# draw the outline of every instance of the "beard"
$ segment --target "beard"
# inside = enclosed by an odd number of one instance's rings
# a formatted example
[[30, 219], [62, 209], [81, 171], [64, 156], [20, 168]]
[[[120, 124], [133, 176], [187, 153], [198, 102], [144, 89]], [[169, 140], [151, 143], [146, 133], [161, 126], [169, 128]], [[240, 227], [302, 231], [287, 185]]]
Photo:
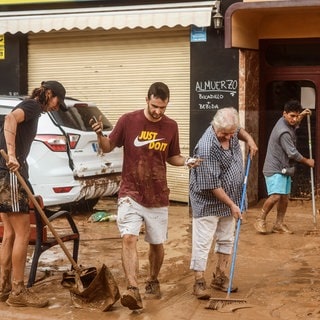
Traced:
[[155, 112], [152, 112], [150, 107], [148, 105], [148, 114], [155, 120], [160, 120], [162, 118], [163, 114], [159, 114]]

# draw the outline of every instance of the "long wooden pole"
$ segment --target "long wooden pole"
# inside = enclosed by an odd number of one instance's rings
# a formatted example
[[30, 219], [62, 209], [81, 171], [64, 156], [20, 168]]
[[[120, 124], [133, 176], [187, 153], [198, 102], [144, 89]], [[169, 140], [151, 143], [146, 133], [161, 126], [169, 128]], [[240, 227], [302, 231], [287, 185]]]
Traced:
[[[80, 268], [75, 261], [62, 240], [60, 239], [59, 234], [58, 234], [49, 220], [33, 194], [24, 179], [19, 172], [20, 171], [14, 171], [21, 185], [27, 193], [32, 202], [39, 213], [41, 217], [52, 233], [66, 255], [70, 261], [74, 269], [79, 273], [81, 273], [81, 269]], [[5, 151], [2, 149], [0, 150], [1, 154], [6, 161], [8, 161], [8, 156]]]

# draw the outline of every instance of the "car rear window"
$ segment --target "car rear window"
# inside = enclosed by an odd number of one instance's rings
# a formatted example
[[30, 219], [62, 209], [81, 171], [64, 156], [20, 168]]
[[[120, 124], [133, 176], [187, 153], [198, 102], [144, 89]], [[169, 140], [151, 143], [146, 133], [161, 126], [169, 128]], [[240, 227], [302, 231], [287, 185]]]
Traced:
[[112, 129], [112, 125], [110, 122], [101, 112], [96, 106], [89, 106], [86, 104], [76, 104], [73, 106], [68, 108], [68, 112], [58, 111], [51, 112], [53, 116], [59, 125], [70, 128], [83, 131], [93, 131], [91, 126], [89, 123], [90, 119], [94, 116], [98, 119], [102, 116], [103, 130], [108, 131]]

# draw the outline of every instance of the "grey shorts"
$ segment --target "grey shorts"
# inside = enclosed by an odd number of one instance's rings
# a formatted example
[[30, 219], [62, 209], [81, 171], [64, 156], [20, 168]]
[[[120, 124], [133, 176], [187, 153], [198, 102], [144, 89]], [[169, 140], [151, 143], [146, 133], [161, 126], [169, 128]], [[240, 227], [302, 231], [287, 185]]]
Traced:
[[121, 236], [128, 234], [139, 236], [140, 230], [142, 223], [145, 223], [145, 241], [151, 244], [160, 244], [164, 243], [167, 239], [168, 219], [168, 207], [152, 208], [147, 208], [142, 206], [129, 197], [125, 197], [118, 200], [118, 208], [117, 223]]
[[28, 213], [29, 211], [29, 199], [26, 191], [22, 187], [18, 181], [16, 175], [12, 172], [5, 170], [0, 170], [0, 212], [7, 213], [15, 212]]

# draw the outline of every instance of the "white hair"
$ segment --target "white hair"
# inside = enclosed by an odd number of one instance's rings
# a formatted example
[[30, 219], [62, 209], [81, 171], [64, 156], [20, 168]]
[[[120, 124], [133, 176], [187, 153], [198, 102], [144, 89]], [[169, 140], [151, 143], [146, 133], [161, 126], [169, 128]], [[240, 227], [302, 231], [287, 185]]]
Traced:
[[237, 110], [233, 107], [226, 107], [218, 110], [214, 116], [212, 122], [211, 120], [211, 125], [213, 126], [215, 130], [227, 129], [238, 128], [239, 126], [239, 116]]

